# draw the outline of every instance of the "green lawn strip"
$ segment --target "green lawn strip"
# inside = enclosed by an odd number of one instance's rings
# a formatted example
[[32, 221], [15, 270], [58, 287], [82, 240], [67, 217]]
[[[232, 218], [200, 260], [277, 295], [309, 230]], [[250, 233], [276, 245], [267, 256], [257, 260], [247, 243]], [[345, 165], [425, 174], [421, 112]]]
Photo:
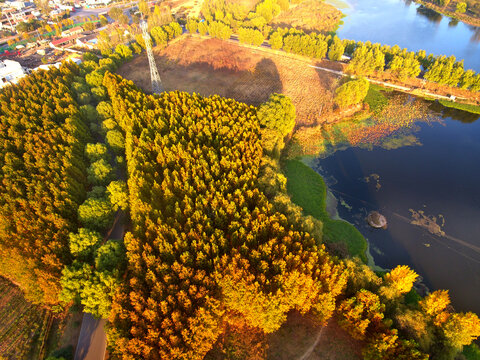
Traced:
[[462, 354], [467, 360], [480, 360], [480, 349], [478, 345], [474, 343], [470, 344], [472, 345], [464, 346]]
[[311, 215], [323, 222], [329, 218], [326, 208], [326, 197], [327, 189], [322, 177], [309, 167], [298, 160], [289, 160], [285, 162], [284, 169], [287, 180], [287, 190], [292, 199], [293, 202], [302, 207], [305, 215]]
[[322, 177], [309, 167], [300, 161], [296, 160], [287, 160], [284, 165], [283, 169], [287, 178], [287, 190], [294, 203], [302, 207], [304, 215], [311, 215], [324, 223], [324, 236], [326, 241], [334, 243], [337, 242], [344, 242], [349, 252], [352, 256], [359, 256], [363, 261], [367, 261], [365, 253], [367, 248], [367, 244], [365, 239], [362, 235], [354, 226], [347, 222], [342, 220], [334, 220], [330, 218], [326, 210], [326, 206], [327, 188]]
[[378, 113], [386, 106], [388, 105], [388, 98], [382, 93], [388, 90], [378, 85], [370, 84], [369, 89], [364, 101], [368, 104], [370, 108], [373, 112]]
[[446, 100], [439, 100], [439, 103], [446, 107], [453, 108], [473, 113], [478, 114], [480, 114], [480, 106], [478, 105], [465, 104]]
[[368, 261], [365, 253], [367, 249], [367, 244], [365, 239], [361, 233], [351, 224], [343, 220], [336, 220], [328, 219], [324, 223], [324, 227], [323, 232], [326, 239], [331, 242], [342, 242], [346, 243], [348, 251], [352, 256], [359, 256], [364, 263]]

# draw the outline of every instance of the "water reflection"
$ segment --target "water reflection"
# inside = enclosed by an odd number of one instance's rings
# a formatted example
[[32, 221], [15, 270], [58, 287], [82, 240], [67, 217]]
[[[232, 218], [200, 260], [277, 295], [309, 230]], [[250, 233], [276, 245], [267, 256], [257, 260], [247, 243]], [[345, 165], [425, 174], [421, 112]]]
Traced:
[[[388, 146], [376, 147], [371, 150], [362, 149], [361, 146], [340, 149], [324, 159], [318, 158], [312, 162], [312, 168], [325, 177], [329, 188], [339, 201], [338, 210], [340, 216], [354, 224], [368, 239], [376, 264], [386, 268], [392, 268], [399, 264], [408, 264], [421, 274], [431, 290], [442, 288], [450, 289], [455, 308], [459, 311], [475, 311], [480, 313], [480, 240], [477, 235], [480, 231], [480, 192], [478, 188], [480, 169], [477, 165], [480, 158], [480, 121], [476, 122], [480, 116], [444, 107], [436, 102], [430, 104], [430, 109], [445, 119], [444, 123], [423, 124], [419, 132], [394, 136]], [[377, 210], [388, 218], [388, 230], [372, 230], [365, 221], [367, 212]], [[468, 168], [468, 176], [460, 176], [465, 173]]]
[[[341, 10], [347, 15], [337, 32], [338, 36], [342, 38], [391, 45], [397, 45], [401, 48], [406, 48], [412, 51], [424, 50], [428, 53], [448, 56], [453, 55], [458, 59], [464, 59], [465, 67], [480, 72], [480, 28], [467, 25], [462, 22], [457, 22], [441, 15], [432, 10], [414, 3], [410, 0], [392, 0], [379, 4], [378, 0], [347, 0], [352, 6]], [[325, 0], [331, 3], [343, 0]]]
[[424, 17], [433, 23], [438, 24], [440, 23], [443, 17], [442, 15], [438, 13], [433, 10], [422, 5], [420, 5], [416, 10], [417, 14], [418, 14]]
[[479, 43], [480, 41], [480, 27], [470, 26], [470, 30], [471, 29], [473, 33], [471, 37], [470, 41], [474, 43]]
[[476, 114], [456, 109], [450, 108], [445, 107], [438, 102], [434, 102], [429, 105], [430, 109], [437, 114], [443, 118], [441, 119], [448, 119], [446, 118], [464, 123], [472, 123], [476, 121], [480, 118], [480, 114]]
[[449, 27], [455, 27], [457, 26], [459, 22], [458, 19], [456, 19], [452, 18], [452, 20], [451, 18], [448, 24]]

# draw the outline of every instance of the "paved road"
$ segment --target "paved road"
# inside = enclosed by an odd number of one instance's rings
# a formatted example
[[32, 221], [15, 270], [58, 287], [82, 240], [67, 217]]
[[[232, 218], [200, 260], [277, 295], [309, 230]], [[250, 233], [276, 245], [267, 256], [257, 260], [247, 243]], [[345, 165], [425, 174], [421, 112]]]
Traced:
[[76, 350], [74, 360], [103, 360], [105, 356], [106, 346], [106, 335], [104, 329], [106, 322], [104, 319], [95, 319], [92, 315], [85, 313], [83, 317], [82, 326]]

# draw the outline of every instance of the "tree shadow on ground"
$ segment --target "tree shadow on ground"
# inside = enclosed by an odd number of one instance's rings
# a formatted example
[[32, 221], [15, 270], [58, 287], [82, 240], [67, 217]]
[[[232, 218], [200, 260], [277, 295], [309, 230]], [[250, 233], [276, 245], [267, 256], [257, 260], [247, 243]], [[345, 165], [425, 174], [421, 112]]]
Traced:
[[[252, 105], [257, 106], [267, 100], [272, 93], [282, 93], [283, 87], [277, 67], [271, 59], [265, 58], [256, 63], [253, 69], [249, 70], [239, 65], [233, 56], [220, 62], [215, 58], [196, 61], [185, 65], [180, 61], [161, 54], [161, 56], [155, 56], [161, 79], [166, 91], [178, 90], [208, 96], [216, 94]], [[117, 73], [128, 79], [134, 80], [135, 84], [147, 92], [151, 92], [151, 86], [148, 66], [142, 56], [137, 58], [121, 67]], [[141, 76], [137, 73], [144, 72]]]

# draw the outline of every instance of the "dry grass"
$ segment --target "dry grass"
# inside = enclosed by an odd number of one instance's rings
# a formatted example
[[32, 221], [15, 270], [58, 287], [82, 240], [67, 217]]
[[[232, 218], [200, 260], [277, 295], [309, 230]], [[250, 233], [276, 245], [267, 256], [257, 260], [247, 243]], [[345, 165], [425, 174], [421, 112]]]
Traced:
[[[336, 82], [336, 77], [330, 74], [318, 71], [308, 66], [306, 62], [280, 55], [270, 54], [259, 50], [247, 48], [236, 44], [215, 39], [203, 39], [196, 37], [185, 37], [163, 49], [154, 49], [155, 55], [161, 78], [167, 91], [178, 90], [198, 93], [205, 96], [217, 94], [254, 105], [258, 105], [267, 100], [271, 93], [283, 93], [291, 98], [297, 109], [298, 125], [312, 126], [318, 122], [320, 113], [326, 110], [330, 111], [333, 105], [333, 92]], [[146, 91], [150, 91], [150, 77], [146, 55], [141, 54], [118, 70], [119, 74], [128, 79], [133, 80], [135, 84]]]
[[342, 329], [338, 325], [335, 319], [331, 319], [328, 324], [322, 331], [321, 335], [317, 344], [313, 346], [318, 337], [320, 329], [309, 316], [302, 316], [298, 313], [294, 312], [289, 314], [287, 322], [276, 332], [270, 335], [268, 339], [269, 346], [268, 351], [268, 360], [284, 360], [301, 359], [303, 355], [311, 350], [311, 354], [304, 358], [310, 360], [352, 360], [361, 359], [361, 351], [362, 343], [353, 339]]
[[71, 312], [67, 309], [66, 311], [56, 316], [53, 322], [48, 338], [47, 349], [46, 353], [49, 354], [53, 351], [70, 346], [72, 347], [74, 353], [78, 342], [83, 317], [83, 313], [79, 311], [77, 312]]
[[44, 309], [39, 306], [33, 305], [26, 301], [20, 289], [8, 281], [0, 277], [0, 357], [3, 359], [13, 360], [32, 359], [37, 358], [43, 340], [45, 336], [48, 320], [51, 315]]
[[326, 3], [320, 0], [307, 0], [295, 6], [293, 6], [287, 11], [282, 13], [272, 21], [272, 27], [294, 27], [302, 29], [308, 32], [312, 32], [312, 31], [325, 33], [333, 30], [334, 32], [342, 17], [342, 13], [333, 6]]
[[200, 16], [201, 8], [203, 4], [203, 0], [171, 0], [166, 3], [173, 12], [180, 16], [186, 17], [186, 18], [190, 17], [194, 17], [198, 18]]

